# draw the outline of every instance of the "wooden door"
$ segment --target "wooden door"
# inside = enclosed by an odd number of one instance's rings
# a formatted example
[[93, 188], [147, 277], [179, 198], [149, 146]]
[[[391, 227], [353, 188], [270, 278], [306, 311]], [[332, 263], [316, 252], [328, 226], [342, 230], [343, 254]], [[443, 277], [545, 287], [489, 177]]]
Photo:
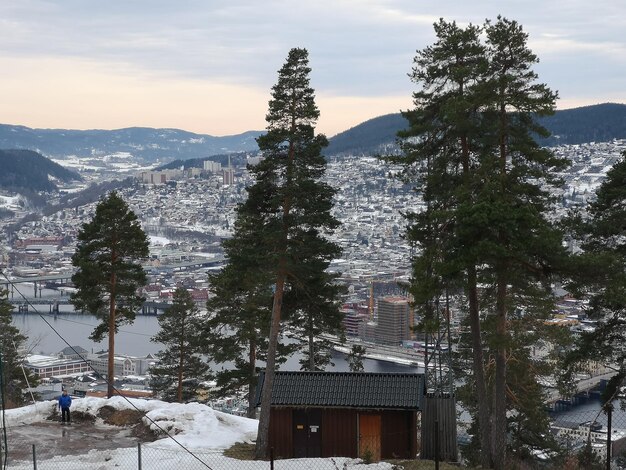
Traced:
[[381, 457], [381, 416], [373, 414], [359, 414], [359, 457], [366, 460], [379, 461]]
[[293, 434], [294, 458], [315, 457], [321, 457], [321, 451], [322, 443], [321, 436], [322, 432], [321, 425], [321, 409], [293, 409]]

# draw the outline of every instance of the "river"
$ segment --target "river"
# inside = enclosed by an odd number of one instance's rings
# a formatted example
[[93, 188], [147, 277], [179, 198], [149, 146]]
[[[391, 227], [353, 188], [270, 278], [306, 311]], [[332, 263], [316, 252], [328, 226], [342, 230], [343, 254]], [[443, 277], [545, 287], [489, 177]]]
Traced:
[[[13, 322], [28, 339], [28, 347], [31, 352], [39, 354], [56, 354], [67, 346], [63, 339], [73, 346], [79, 345], [89, 351], [96, 351], [107, 348], [107, 341], [106, 336], [102, 343], [95, 343], [88, 338], [98, 322], [95, 316], [64, 312], [55, 316], [47, 313], [40, 316], [34, 313], [13, 313]], [[158, 320], [156, 316], [138, 315], [133, 324], [122, 326], [116, 336], [115, 349], [116, 353], [134, 356], [145, 356], [150, 353], [154, 354], [163, 348], [162, 344], [149, 341], [159, 330]], [[405, 372], [414, 373], [421, 372], [420, 368], [386, 362], [364, 359], [364, 367], [367, 372]], [[334, 366], [329, 366], [327, 370], [340, 371], [346, 371], [350, 370], [344, 354], [333, 351], [333, 358]], [[295, 355], [281, 366], [281, 370], [300, 370], [299, 360], [300, 356]]]

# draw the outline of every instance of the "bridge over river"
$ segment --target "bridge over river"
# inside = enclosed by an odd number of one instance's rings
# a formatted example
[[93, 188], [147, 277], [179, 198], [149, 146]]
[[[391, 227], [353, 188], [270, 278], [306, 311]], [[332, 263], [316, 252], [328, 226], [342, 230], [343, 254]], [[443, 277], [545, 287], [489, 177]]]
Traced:
[[[11, 292], [9, 301], [22, 313], [27, 313], [35, 308], [42, 313], [59, 313], [60, 306], [71, 305], [68, 296], [61, 291], [59, 295], [47, 296], [43, 297], [41, 292], [45, 285], [50, 283], [59, 284], [71, 284], [71, 278], [73, 271], [64, 273], [36, 276], [11, 278], [10, 282], [5, 279], [0, 280], [0, 285]], [[152, 265], [143, 265], [144, 269], [148, 275], [164, 272], [173, 273], [221, 266], [225, 259], [222, 254], [211, 258], [199, 257], [190, 260], [156, 266]], [[164, 311], [171, 304], [157, 301], [146, 301], [143, 306], [141, 313], [155, 315]], [[13, 293], [13, 285], [21, 284], [30, 283], [34, 284], [34, 296], [19, 297]], [[41, 310], [34, 306], [44, 306]]]
[[[211, 258], [198, 257], [191, 260], [168, 264], [156, 265], [148, 264], [143, 266], [144, 270], [149, 274], [157, 272], [164, 272], [171, 273], [181, 271], [197, 270], [202, 268], [219, 266], [224, 262], [225, 258], [222, 254]], [[73, 270], [64, 273], [36, 276], [16, 277], [9, 280], [14, 284], [27, 283], [33, 283], [37, 284], [41, 283], [58, 281], [63, 282], [69, 282], [74, 272]], [[6, 288], [10, 288], [10, 282], [5, 279], [1, 279], [0, 284]]]
[[587, 401], [592, 395], [601, 393], [604, 389], [609, 379], [618, 373], [613, 370], [607, 372], [577, 381], [575, 393], [568, 397], [563, 397], [557, 389], [550, 389], [547, 393], [547, 403], [552, 411], [561, 411], [566, 410], [573, 406]]

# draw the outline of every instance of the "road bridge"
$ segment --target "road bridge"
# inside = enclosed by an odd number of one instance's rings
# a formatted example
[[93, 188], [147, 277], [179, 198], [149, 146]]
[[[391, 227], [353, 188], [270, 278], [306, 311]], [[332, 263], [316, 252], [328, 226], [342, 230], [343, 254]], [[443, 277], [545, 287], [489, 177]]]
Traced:
[[[162, 272], [171, 273], [201, 269], [203, 268], [221, 266], [224, 262], [226, 258], [222, 255], [218, 255], [210, 258], [204, 257], [197, 257], [193, 259], [174, 263], [155, 265], [149, 264], [143, 265], [144, 270], [150, 275], [156, 272]], [[13, 291], [12, 284], [30, 283], [34, 283], [34, 288], [35, 298], [41, 297], [41, 291], [45, 283], [71, 284], [71, 278], [75, 271], [73, 270], [62, 273], [36, 276], [20, 277], [10, 278], [10, 282], [5, 279], [0, 279], [0, 286], [8, 290]], [[39, 290], [39, 296], [36, 295]]]
[[601, 392], [610, 378], [618, 373], [613, 370], [587, 378], [579, 380], [575, 385], [576, 389], [574, 393], [568, 397], [563, 397], [558, 390], [552, 389], [547, 392], [547, 397], [546, 402], [550, 410], [555, 411], [562, 411], [568, 409], [572, 406], [582, 403], [588, 400], [592, 394]]

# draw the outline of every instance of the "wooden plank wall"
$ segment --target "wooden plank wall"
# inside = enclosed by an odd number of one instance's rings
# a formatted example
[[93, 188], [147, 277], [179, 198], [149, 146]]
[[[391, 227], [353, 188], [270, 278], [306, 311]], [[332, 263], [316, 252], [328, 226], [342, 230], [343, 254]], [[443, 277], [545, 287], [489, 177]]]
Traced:
[[416, 457], [417, 437], [417, 431], [415, 426], [411, 424], [416, 422], [413, 418], [416, 412], [408, 411], [391, 411], [387, 410], [381, 412], [382, 420], [381, 441], [381, 457], [384, 459], [411, 459]]
[[357, 443], [358, 443], [357, 428], [357, 411], [348, 409], [336, 409], [328, 408], [323, 410], [322, 417], [322, 457], [344, 456], [356, 458], [358, 454]]
[[274, 448], [274, 458], [293, 458], [293, 439], [292, 408], [271, 408], [270, 414], [269, 445]]
[[455, 396], [445, 393], [429, 393], [424, 396], [424, 405], [422, 415], [422, 428], [421, 455], [423, 459], [434, 460], [436, 455], [435, 440], [435, 422], [438, 421], [439, 433], [439, 459], [443, 461], [458, 462], [458, 456]]

